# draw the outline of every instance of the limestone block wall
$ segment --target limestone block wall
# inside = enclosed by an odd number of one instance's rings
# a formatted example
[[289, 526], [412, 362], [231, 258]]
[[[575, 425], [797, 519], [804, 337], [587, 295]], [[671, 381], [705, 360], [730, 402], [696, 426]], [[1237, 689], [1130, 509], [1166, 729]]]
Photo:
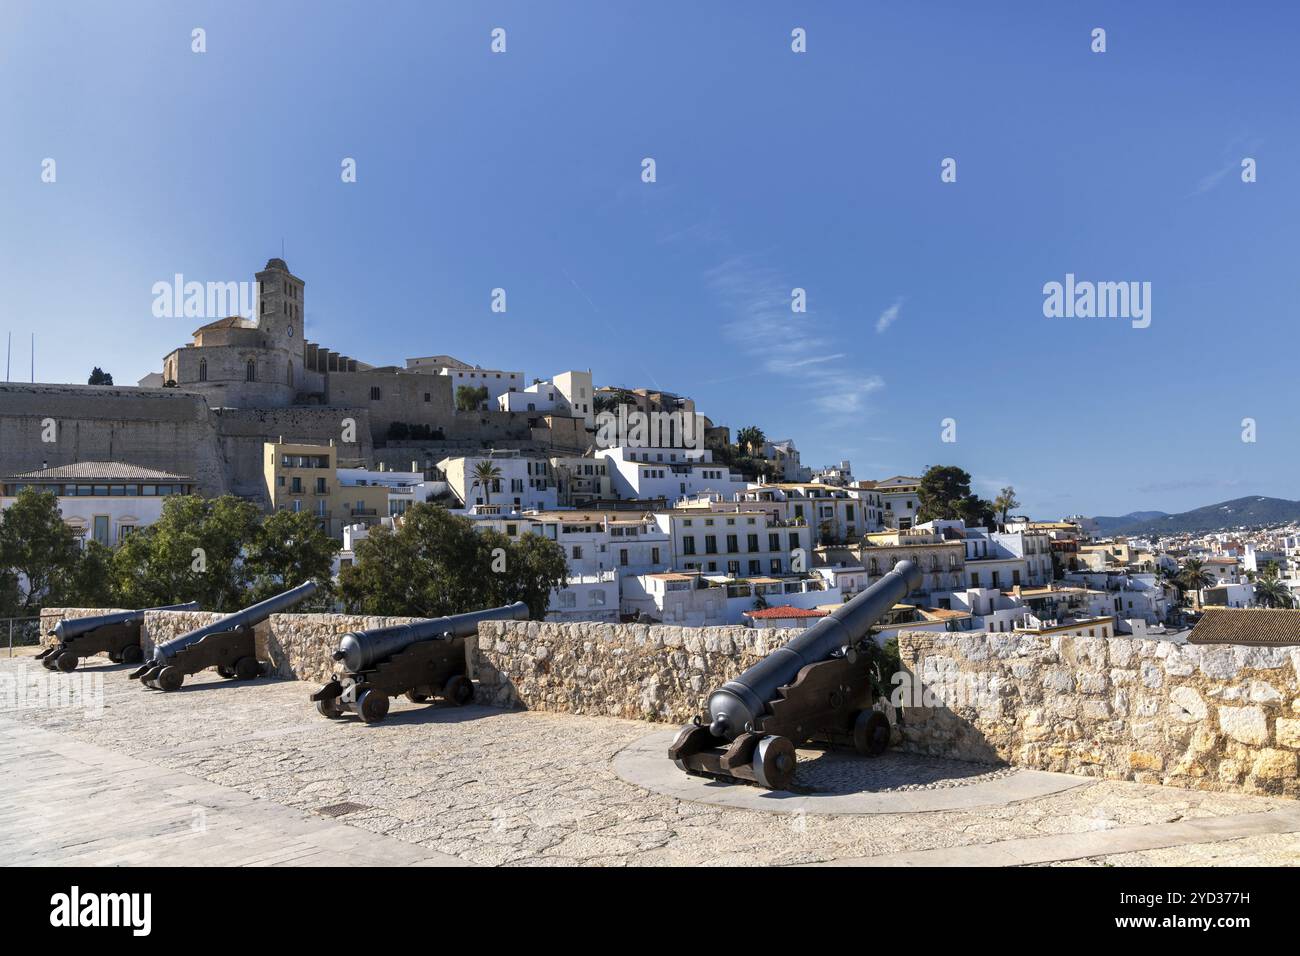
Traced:
[[917, 679], [901, 689], [911, 692], [913, 705], [904, 707], [902, 746], [916, 752], [968, 760], [1000, 760], [1032, 768], [1201, 789], [1239, 790], [1300, 796], [1300, 647], [1191, 646], [1151, 640], [1051, 637], [990, 633], [907, 632], [899, 636], [900, 654], [905, 671]]
[[477, 665], [477, 702], [503, 707], [522, 706], [537, 710], [683, 723], [700, 713], [710, 692], [801, 632], [797, 629], [753, 629], [737, 626], [695, 628], [660, 625], [605, 624], [594, 622], [487, 622], [479, 625]]

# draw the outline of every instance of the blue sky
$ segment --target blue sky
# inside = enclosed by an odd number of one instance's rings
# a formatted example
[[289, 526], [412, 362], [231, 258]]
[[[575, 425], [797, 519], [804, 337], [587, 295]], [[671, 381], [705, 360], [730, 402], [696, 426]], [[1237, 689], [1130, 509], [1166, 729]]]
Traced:
[[[809, 465], [850, 458], [859, 477], [881, 477], [944, 462], [965, 466], [984, 495], [1009, 482], [1036, 516], [1183, 509], [1252, 493], [1297, 498], [1297, 223], [1300, 219], [1299, 13], [1280, 3], [348, 3], [4, 3], [0, 8], [0, 333], [14, 331], [14, 378], [26, 380], [34, 331], [38, 380], [83, 382], [93, 364], [131, 384], [189, 336], [193, 320], [153, 318], [151, 285], [178, 272], [198, 281], [246, 279], [279, 249], [305, 284], [309, 338], [378, 365], [438, 352], [535, 376], [589, 366], [600, 384], [649, 385], [689, 394], [716, 421], [795, 438]], [[1042, 286], [1069, 273], [1096, 281], [1150, 281], [1152, 326], [1135, 330], [1126, 319], [1045, 319]], [[507, 289], [508, 313], [489, 312], [492, 288]], [[1257, 159], [1258, 183], [1240, 182], [1242, 157]], [[358, 160], [358, 183], [340, 182], [342, 158]], [[807, 314], [789, 311], [793, 287], [807, 289]], [[942, 158], [957, 159], [957, 183], [940, 183]], [[489, 52], [492, 28], [507, 30], [507, 53]], [[792, 28], [806, 28], [808, 53], [790, 51]], [[190, 52], [192, 28], [207, 30], [207, 53]], [[1107, 29], [1107, 52], [1090, 52], [1092, 28]], [[39, 181], [43, 158], [57, 160], [57, 183]], [[655, 158], [658, 182], [641, 183], [642, 158]], [[1242, 418], [1257, 420], [1258, 441], [1241, 442]], [[946, 417], [957, 420], [957, 443], [939, 441]]]

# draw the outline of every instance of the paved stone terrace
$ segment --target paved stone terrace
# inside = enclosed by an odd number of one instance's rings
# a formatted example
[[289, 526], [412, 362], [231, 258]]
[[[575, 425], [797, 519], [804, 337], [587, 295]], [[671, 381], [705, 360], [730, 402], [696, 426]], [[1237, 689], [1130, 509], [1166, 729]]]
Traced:
[[[125, 678], [128, 669], [103, 663], [84, 672], [103, 675], [103, 707], [97, 714], [70, 707], [0, 711], [0, 863], [335, 864], [352, 863], [527, 865], [907, 864], [1300, 864], [1300, 805], [1291, 800], [1092, 780], [1069, 791], [1001, 806], [931, 812], [842, 815], [786, 813], [712, 806], [649, 792], [616, 777], [612, 759], [627, 745], [665, 726], [625, 720], [478, 708], [429, 708], [395, 700], [389, 720], [377, 726], [320, 718], [307, 698], [315, 685], [288, 681], [226, 682], [212, 674], [197, 675], [175, 694], [149, 692]], [[0, 660], [0, 680], [49, 674], [29, 659]], [[360, 804], [335, 817], [319, 811], [343, 803]]]

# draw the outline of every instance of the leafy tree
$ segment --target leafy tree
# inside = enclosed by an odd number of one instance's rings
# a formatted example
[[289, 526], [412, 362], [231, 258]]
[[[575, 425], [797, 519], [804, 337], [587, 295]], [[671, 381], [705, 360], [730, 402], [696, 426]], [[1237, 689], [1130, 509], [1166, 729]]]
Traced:
[[969, 526], [993, 526], [995, 517], [993, 504], [971, 493], [969, 473], [956, 466], [932, 466], [926, 470], [919, 483], [917, 520], [921, 523], [932, 520], [962, 520]]
[[277, 511], [263, 521], [254, 540], [247, 549], [245, 567], [253, 589], [245, 603], [260, 601], [310, 580], [315, 581], [321, 589], [299, 609], [328, 609], [332, 587], [331, 577], [333, 558], [341, 545], [321, 529], [316, 519], [308, 512]]
[[88, 380], [88, 385], [101, 385], [112, 386], [114, 383], [112, 375], [103, 371], [97, 366], [93, 368]]
[[1005, 528], [1009, 512], [1014, 509], [1021, 507], [1021, 502], [1017, 499], [1014, 487], [1008, 486], [1001, 489], [999, 494], [993, 501], [994, 508], [1000, 517], [1000, 526]]
[[459, 386], [456, 391], [456, 404], [458, 411], [469, 412], [480, 410], [487, 401], [489, 393], [486, 386], [475, 387], [471, 386]]
[[1215, 582], [1214, 575], [1205, 568], [1204, 561], [1198, 558], [1189, 558], [1182, 566], [1178, 575], [1179, 581], [1185, 591], [1193, 592], [1199, 601], [1199, 591], [1204, 588], [1213, 586]]
[[257, 540], [260, 513], [253, 504], [230, 495], [210, 500], [192, 496], [168, 496], [158, 521], [126, 538], [113, 554], [112, 571], [115, 588], [124, 606], [140, 607], [196, 600], [203, 609], [230, 612], [246, 605], [249, 571], [243, 560], [242, 550]]
[[480, 460], [474, 467], [472, 472], [474, 477], [471, 488], [482, 488], [485, 505], [490, 503], [490, 495], [495, 483], [499, 482], [502, 474], [501, 469], [489, 460]]
[[19, 491], [13, 504], [0, 514], [0, 568], [13, 583], [25, 578], [27, 591], [17, 599], [14, 609], [18, 616], [29, 616], [37, 612], [46, 598], [54, 598], [73, 572], [80, 557], [78, 537], [64, 522], [58, 509], [56, 495], [29, 487]]
[[78, 559], [71, 569], [63, 573], [53, 590], [59, 602], [65, 606], [100, 608], [118, 606], [111, 570], [113, 558], [113, 549], [94, 540], [88, 540], [81, 551]]
[[524, 600], [534, 618], [545, 616], [551, 589], [565, 586], [568, 568], [560, 546], [540, 536], [527, 534], [515, 541], [497, 532], [477, 530], [473, 521], [434, 505], [419, 503], [408, 509], [398, 529], [376, 528], [355, 547], [355, 563], [340, 572], [340, 596], [353, 613], [428, 617], [459, 613]]

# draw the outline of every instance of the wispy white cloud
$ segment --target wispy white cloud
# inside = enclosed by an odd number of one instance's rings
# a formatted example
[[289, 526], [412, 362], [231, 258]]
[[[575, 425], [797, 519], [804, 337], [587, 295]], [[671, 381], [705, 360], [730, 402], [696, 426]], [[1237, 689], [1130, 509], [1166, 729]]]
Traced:
[[1223, 165], [1217, 169], [1202, 177], [1189, 195], [1189, 197], [1202, 195], [1212, 190], [1231, 174], [1238, 173], [1241, 169], [1241, 163], [1244, 158], [1256, 154], [1261, 146], [1261, 141], [1257, 138], [1242, 136], [1236, 136], [1225, 145]]
[[876, 323], [876, 332], [879, 334], [884, 332], [898, 319], [900, 312], [903, 299], [899, 298], [891, 305], [881, 313]]
[[794, 387], [811, 394], [808, 399], [814, 407], [832, 416], [855, 416], [866, 410], [868, 398], [886, 386], [881, 376], [860, 372], [843, 366], [848, 353], [834, 349], [839, 342], [829, 336], [830, 321], [809, 322], [809, 314], [792, 312], [790, 305], [794, 284], [755, 255], [732, 255], [704, 273], [705, 282], [732, 316], [723, 326], [725, 332], [746, 354], [760, 361], [763, 372], [789, 379]]

